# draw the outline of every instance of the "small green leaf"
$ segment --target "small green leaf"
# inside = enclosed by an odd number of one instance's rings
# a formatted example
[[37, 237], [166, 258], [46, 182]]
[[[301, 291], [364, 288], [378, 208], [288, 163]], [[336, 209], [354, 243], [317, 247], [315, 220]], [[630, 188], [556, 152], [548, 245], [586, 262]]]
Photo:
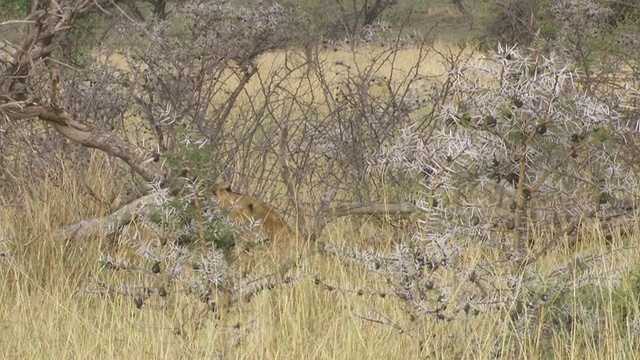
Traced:
[[608, 130], [606, 130], [602, 128], [599, 128], [594, 131], [594, 138], [597, 142], [601, 143], [605, 143], [609, 141], [610, 137], [607, 131]]

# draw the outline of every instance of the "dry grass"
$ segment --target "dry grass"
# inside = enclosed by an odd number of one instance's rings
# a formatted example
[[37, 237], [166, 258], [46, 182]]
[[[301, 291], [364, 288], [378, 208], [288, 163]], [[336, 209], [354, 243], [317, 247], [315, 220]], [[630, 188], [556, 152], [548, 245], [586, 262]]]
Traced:
[[[415, 318], [389, 290], [384, 279], [373, 277], [365, 265], [342, 256], [318, 255], [304, 259], [291, 274], [293, 281], [262, 292], [247, 302], [242, 301], [214, 316], [203, 303], [175, 289], [169, 289], [166, 299], [154, 295], [139, 310], [131, 297], [81, 294], [95, 273], [107, 284], [115, 283], [123, 275], [115, 271], [101, 270], [97, 260], [109, 241], [98, 237], [89, 243], [63, 243], [57, 240], [56, 229], [81, 219], [100, 216], [111, 211], [108, 201], [100, 201], [86, 192], [90, 187], [98, 199], [111, 199], [121, 190], [113, 186], [111, 171], [100, 156], [95, 155], [89, 172], [62, 171], [54, 178], [35, 180], [25, 174], [21, 201], [13, 207], [0, 209], [0, 327], [0, 358], [113, 358], [167, 359], [186, 358], [308, 359], [517, 358], [634, 358], [640, 350], [639, 326], [638, 283], [633, 281], [640, 258], [635, 238], [615, 238], [609, 246], [600, 240], [595, 229], [593, 238], [582, 239], [580, 254], [608, 254], [591, 263], [587, 271], [606, 282], [614, 279], [618, 287], [604, 286], [573, 294], [565, 310], [577, 318], [582, 314], [598, 312], [598, 324], [574, 322], [571, 329], [552, 326], [541, 320], [538, 326], [525, 328], [506, 313], [492, 312], [458, 318], [450, 322], [428, 316]], [[401, 240], [398, 233], [383, 225], [365, 220], [339, 220], [327, 228], [322, 239], [338, 248], [388, 250]], [[565, 266], [574, 256], [575, 250], [559, 247], [540, 259], [534, 266], [548, 273]], [[463, 253], [465, 261], [472, 264], [499, 256], [473, 244]], [[277, 270], [279, 263], [266, 251], [255, 273]], [[439, 283], [460, 283], [454, 271], [437, 273]], [[338, 52], [330, 61], [350, 61], [351, 54]], [[424, 64], [426, 70], [437, 74], [440, 64]], [[264, 63], [278, 63], [280, 54], [273, 54], [273, 58], [263, 58]], [[136, 282], [144, 286], [149, 277], [140, 272]], [[336, 288], [331, 290], [314, 282], [315, 277]], [[133, 249], [120, 249], [124, 253]]]
[[[82, 192], [82, 184], [92, 184], [104, 193], [109, 193], [109, 185], [98, 170], [83, 177], [66, 174], [61, 185], [50, 183], [24, 185], [26, 195], [20, 205], [0, 211], [3, 256], [0, 260], [2, 291], [0, 295], [0, 322], [4, 335], [0, 339], [0, 358], [209, 358], [221, 356], [227, 358], [399, 359], [414, 358], [487, 358], [496, 354], [496, 348], [510, 349], [502, 357], [537, 358], [541, 356], [561, 358], [634, 358], [639, 342], [635, 324], [621, 322], [620, 305], [609, 289], [575, 296], [592, 296], [603, 317], [594, 336], [594, 324], [576, 324], [572, 332], [540, 328], [527, 329], [521, 338], [514, 335], [514, 323], [506, 316], [483, 314], [450, 322], [439, 321], [432, 317], [412, 319], [393, 294], [379, 295], [387, 289], [385, 283], [370, 277], [363, 265], [338, 256], [320, 255], [304, 260], [296, 271], [299, 277], [291, 285], [280, 285], [226, 311], [217, 319], [204, 309], [204, 304], [179, 292], [170, 292], [166, 299], [157, 298], [138, 309], [129, 297], [79, 296], [77, 292], [86, 286], [90, 274], [99, 273], [97, 261], [102, 239], [97, 239], [91, 244], [62, 243], [56, 240], [56, 227], [77, 217], [89, 216], [98, 209], [82, 210], [87, 197]], [[390, 232], [368, 222], [358, 224], [345, 220], [331, 226], [323, 238], [336, 246], [385, 249], [391, 246]], [[634, 246], [595, 264], [594, 276], [618, 273], [625, 269], [633, 271], [640, 260], [640, 254]], [[538, 267], [552, 269], [560, 268], [571, 256], [571, 252], [560, 249], [540, 260]], [[584, 239], [585, 251], [596, 253], [610, 251], [598, 240]], [[471, 264], [488, 255], [470, 247], [467, 259]], [[313, 283], [313, 276], [340, 287], [332, 291]], [[574, 311], [594, 311], [595, 308], [582, 308], [584, 301], [576, 299]], [[638, 291], [623, 282], [619, 289], [635, 295]], [[637, 301], [626, 305], [626, 309], [637, 316]], [[118, 274], [102, 271], [103, 281], [108, 282]], [[453, 273], [440, 281], [457, 281]], [[363, 296], [356, 293], [357, 289], [365, 289]]]

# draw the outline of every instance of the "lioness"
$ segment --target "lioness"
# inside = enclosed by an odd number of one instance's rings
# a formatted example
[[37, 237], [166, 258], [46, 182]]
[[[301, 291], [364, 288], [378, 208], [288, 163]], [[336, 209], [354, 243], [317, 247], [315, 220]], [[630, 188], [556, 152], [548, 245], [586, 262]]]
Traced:
[[246, 222], [250, 221], [259, 222], [259, 231], [260, 235], [266, 238], [271, 242], [276, 242], [284, 238], [293, 236], [295, 234], [278, 212], [268, 205], [254, 198], [241, 194], [232, 192], [230, 183], [224, 183], [213, 186], [213, 191], [218, 200], [220, 207], [228, 211], [231, 219], [238, 222]]

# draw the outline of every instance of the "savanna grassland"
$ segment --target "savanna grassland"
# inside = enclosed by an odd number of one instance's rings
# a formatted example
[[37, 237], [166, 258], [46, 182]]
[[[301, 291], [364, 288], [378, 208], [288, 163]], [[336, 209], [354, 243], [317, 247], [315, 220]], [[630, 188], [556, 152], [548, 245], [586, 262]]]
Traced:
[[[230, 35], [218, 26], [212, 39], [197, 35], [192, 42], [164, 41], [166, 27], [139, 27], [140, 39], [121, 41], [128, 29], [115, 27], [109, 41], [68, 61], [75, 66], [60, 67], [46, 58], [35, 62], [31, 98], [4, 103], [1, 136], [18, 140], [1, 144], [0, 283], [0, 359], [438, 359], [634, 359], [640, 351], [640, 257], [637, 212], [637, 132], [631, 115], [637, 93], [634, 83], [622, 75], [607, 77], [601, 67], [591, 67], [587, 77], [580, 67], [504, 45], [481, 53], [481, 41], [467, 36], [478, 29], [448, 3], [436, 2], [434, 9], [418, 8], [418, 13], [445, 23], [423, 39], [417, 35], [426, 20], [413, 18], [409, 35], [388, 34], [386, 28], [359, 42], [351, 38], [285, 47], [243, 43], [253, 32]], [[222, 180], [232, 181], [234, 189], [273, 205], [297, 233], [274, 244], [255, 238], [255, 223], [235, 224], [217, 204], [209, 186]], [[109, 216], [126, 206], [128, 195], [149, 201], [146, 208], [131, 209], [123, 222]], [[68, 122], [61, 122], [48, 113], [15, 114], [36, 104], [38, 95]], [[475, 20], [491, 17], [486, 2], [464, 2], [479, 12]], [[258, 57], [224, 45], [225, 35], [240, 47], [256, 46]], [[93, 230], [68, 232], [71, 224], [81, 224]], [[124, 142], [107, 142], [115, 136], [132, 144], [131, 157]], [[77, 138], [66, 126], [93, 136]], [[218, 55], [203, 44], [219, 46], [225, 56]], [[270, 37], [286, 36], [268, 26]], [[330, 218], [314, 235], [312, 226]], [[190, 26], [190, 8], [181, 20]], [[283, 11], [278, 7], [271, 14], [270, 21]], [[619, 103], [606, 102], [613, 92]]]
[[[388, 288], [384, 280], [372, 278], [366, 266], [345, 256], [316, 255], [300, 262], [289, 283], [282, 283], [214, 316], [206, 305], [176, 288], [168, 288], [165, 298], [154, 294], [139, 310], [130, 296], [90, 294], [97, 280], [117, 288], [124, 277], [129, 286], [152, 287], [159, 277], [148, 277], [152, 270], [148, 265], [125, 276], [102, 266], [98, 259], [110, 240], [100, 238], [88, 243], [61, 243], [56, 230], [63, 224], [77, 221], [79, 214], [95, 214], [106, 209], [88, 199], [84, 189], [88, 185], [102, 197], [114, 191], [112, 184], [104, 178], [110, 171], [101, 158], [96, 157], [89, 172], [81, 177], [68, 175], [58, 179], [23, 185], [24, 199], [19, 207], [5, 207], [2, 212], [2, 289], [0, 310], [3, 332], [0, 349], [4, 358], [288, 358], [400, 359], [409, 358], [486, 358], [496, 356], [527, 358], [633, 358], [637, 350], [638, 334], [632, 320], [638, 312], [638, 279], [632, 276], [640, 260], [633, 237], [615, 238], [608, 244], [601, 241], [597, 231], [582, 241], [578, 252], [596, 256], [584, 271], [571, 265], [576, 249], [557, 248], [537, 261], [537, 267], [543, 272], [559, 269], [569, 272], [584, 272], [605, 282], [614, 276], [616, 287], [587, 287], [573, 293], [556, 309], [549, 305], [547, 314], [539, 314], [537, 325], [525, 329], [508, 314], [476, 314], [446, 322], [430, 316], [416, 319]], [[386, 226], [366, 221], [341, 221], [330, 225], [321, 239], [339, 248], [388, 250], [396, 240]], [[578, 322], [565, 326], [544, 322], [543, 316], [551, 317], [561, 311], [578, 318], [583, 314], [596, 319], [596, 323]], [[473, 245], [465, 249], [464, 260], [468, 266], [496, 255]], [[445, 271], [429, 276], [437, 283], [461, 283], [455, 273]], [[260, 266], [264, 269], [276, 269], [281, 263], [265, 260]], [[269, 260], [269, 250], [263, 250], [259, 255]], [[117, 251], [131, 254], [135, 249], [124, 248]], [[328, 286], [316, 284], [315, 278], [321, 278]]]

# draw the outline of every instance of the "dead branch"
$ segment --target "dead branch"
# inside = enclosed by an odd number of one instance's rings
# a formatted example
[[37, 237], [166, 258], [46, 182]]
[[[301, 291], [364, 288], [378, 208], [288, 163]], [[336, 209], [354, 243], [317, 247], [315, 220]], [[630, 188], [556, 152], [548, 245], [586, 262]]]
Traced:
[[413, 213], [419, 210], [415, 205], [411, 204], [385, 203], [370, 203], [366, 204], [344, 204], [324, 211], [316, 216], [314, 233], [312, 238], [317, 239], [321, 232], [327, 224], [341, 217], [353, 215], [389, 215], [408, 214]]
[[[18, 120], [33, 118], [42, 120], [66, 138], [87, 147], [101, 150], [122, 160], [147, 181], [160, 181], [162, 185], [177, 191], [180, 187], [174, 179], [155, 162], [151, 154], [144, 155], [135, 145], [120, 138], [113, 133], [102, 129], [97, 126], [81, 121], [69, 113], [59, 98], [60, 77], [57, 68], [59, 62], [53, 59], [52, 55], [56, 42], [70, 30], [70, 23], [82, 14], [93, 10], [94, 4], [87, 1], [80, 1], [69, 11], [55, 2], [51, 2], [46, 10], [34, 8], [26, 20], [36, 23], [26, 30], [25, 37], [14, 58], [13, 64], [0, 74], [0, 113], [9, 119]], [[33, 77], [38, 63], [44, 63], [49, 71], [49, 99], [29, 99], [25, 101], [25, 95], [22, 90], [30, 88], [24, 83]]]
[[139, 216], [145, 216], [148, 210], [150, 205], [159, 205], [164, 203], [168, 197], [168, 193], [164, 192], [154, 192], [135, 200], [122, 207], [115, 212], [102, 218], [83, 220], [75, 224], [66, 227], [60, 230], [61, 239], [66, 240], [85, 240], [92, 237], [107, 236], [115, 234], [118, 230], [132, 221]]
[[280, 174], [286, 186], [287, 196], [292, 205], [295, 210], [295, 224], [300, 233], [309, 238], [305, 220], [303, 216], [299, 216], [300, 212], [299, 205], [293, 183], [291, 179], [289, 166], [287, 160], [287, 150], [288, 130], [287, 125], [283, 126], [279, 144], [279, 156]]
[[282, 129], [279, 144], [279, 158], [280, 174], [286, 186], [287, 195], [295, 210], [295, 218], [297, 227], [302, 235], [313, 241], [317, 239], [324, 228], [328, 223], [342, 217], [352, 215], [389, 215], [413, 213], [418, 210], [413, 204], [397, 204], [393, 203], [345, 204], [332, 208], [326, 209], [326, 206], [320, 206], [318, 211], [315, 215], [315, 226], [313, 233], [309, 233], [303, 216], [300, 216], [300, 210], [296, 195], [296, 191], [291, 179], [290, 170], [287, 160], [287, 151], [288, 129], [285, 124]]

